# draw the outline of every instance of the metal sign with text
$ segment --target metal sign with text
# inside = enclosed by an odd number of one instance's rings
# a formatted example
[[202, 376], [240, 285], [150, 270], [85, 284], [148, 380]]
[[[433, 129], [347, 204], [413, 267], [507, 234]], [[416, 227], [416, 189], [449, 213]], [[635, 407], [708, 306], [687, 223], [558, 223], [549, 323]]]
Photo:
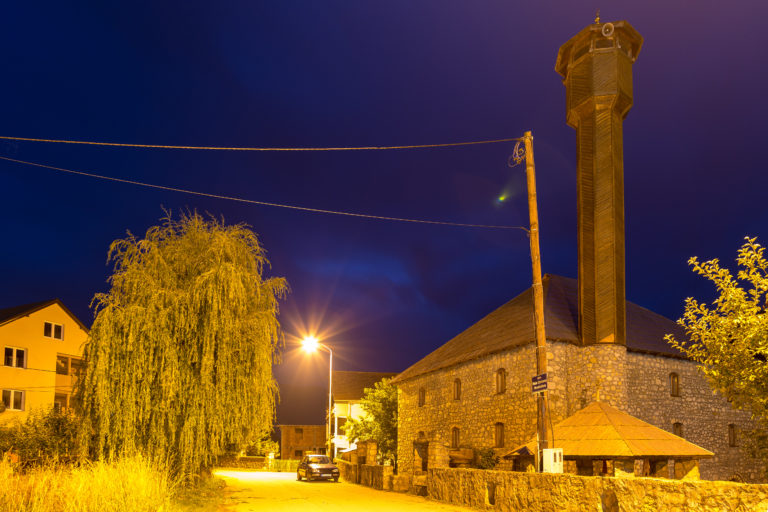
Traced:
[[547, 390], [547, 373], [542, 373], [531, 378], [532, 382], [531, 389], [532, 393], [541, 393]]

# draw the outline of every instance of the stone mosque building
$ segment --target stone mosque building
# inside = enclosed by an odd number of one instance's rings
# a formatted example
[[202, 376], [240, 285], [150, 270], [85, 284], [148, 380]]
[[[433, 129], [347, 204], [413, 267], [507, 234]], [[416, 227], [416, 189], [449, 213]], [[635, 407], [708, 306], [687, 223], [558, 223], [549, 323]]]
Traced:
[[[577, 152], [578, 280], [547, 274], [543, 280], [551, 420], [556, 424], [598, 399], [633, 416], [679, 436], [714, 453], [714, 458], [700, 461], [702, 479], [755, 481], [762, 479], [762, 468], [742, 451], [739, 431], [750, 426], [748, 412], [734, 410], [722, 396], [714, 394], [694, 363], [664, 341], [666, 333], [685, 340], [685, 334], [675, 322], [625, 300], [625, 256], [622, 123], [632, 104], [632, 66], [642, 46], [642, 37], [627, 21], [588, 25], [560, 48], [555, 69], [563, 77], [567, 100], [567, 123], [576, 130]], [[502, 456], [536, 436], [536, 403], [531, 391], [531, 378], [535, 372], [535, 344], [532, 289], [527, 289], [395, 377], [399, 397], [398, 470], [405, 473], [422, 463], [414, 447], [423, 439], [453, 448], [494, 448]]]

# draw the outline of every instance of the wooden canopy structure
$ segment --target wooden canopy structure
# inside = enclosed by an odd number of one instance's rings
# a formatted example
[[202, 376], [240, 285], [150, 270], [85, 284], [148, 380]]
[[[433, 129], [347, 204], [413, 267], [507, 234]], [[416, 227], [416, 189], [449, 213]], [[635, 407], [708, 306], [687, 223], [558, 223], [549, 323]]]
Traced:
[[[584, 463], [590, 461], [629, 461], [640, 460], [645, 461], [648, 467], [643, 474], [659, 476], [664, 470], [667, 461], [671, 459], [677, 462], [689, 461], [679, 466], [698, 467], [697, 460], [714, 457], [713, 453], [669, 432], [663, 430], [619, 410], [604, 402], [594, 402], [554, 426], [554, 447], [563, 449], [563, 459], [568, 460], [576, 460]], [[536, 452], [536, 439], [532, 440], [504, 455], [505, 459], [525, 458], [532, 457]], [[657, 463], [658, 468], [651, 468], [651, 463]]]

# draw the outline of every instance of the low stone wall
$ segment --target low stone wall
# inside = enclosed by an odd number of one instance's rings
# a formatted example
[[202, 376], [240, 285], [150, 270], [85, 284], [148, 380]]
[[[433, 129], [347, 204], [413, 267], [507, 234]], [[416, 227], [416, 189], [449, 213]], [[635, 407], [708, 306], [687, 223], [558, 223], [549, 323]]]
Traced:
[[229, 456], [222, 456], [218, 458], [217, 465], [218, 467], [241, 468], [248, 469], [265, 470], [267, 467], [267, 457], [238, 456], [234, 455]]
[[359, 465], [346, 461], [337, 458], [338, 459], [333, 460], [339, 469], [340, 479], [347, 482], [354, 483], [360, 483]]
[[[380, 490], [393, 490], [394, 486], [393, 466], [375, 465], [363, 465], [355, 464], [336, 458], [335, 462], [339, 469], [340, 477], [343, 480], [352, 483], [360, 484]], [[411, 480], [405, 483], [398, 482], [400, 491], [402, 492], [407, 491]]]
[[427, 494], [430, 499], [487, 510], [539, 512], [601, 510], [605, 512], [653, 511], [740, 512], [755, 511], [762, 512], [768, 511], [768, 484], [743, 484], [715, 481], [686, 481], [646, 478], [623, 478], [589, 477], [562, 474], [558, 475], [469, 469], [429, 469], [427, 481]]
[[380, 490], [392, 490], [393, 466], [377, 465], [360, 465], [360, 484]]

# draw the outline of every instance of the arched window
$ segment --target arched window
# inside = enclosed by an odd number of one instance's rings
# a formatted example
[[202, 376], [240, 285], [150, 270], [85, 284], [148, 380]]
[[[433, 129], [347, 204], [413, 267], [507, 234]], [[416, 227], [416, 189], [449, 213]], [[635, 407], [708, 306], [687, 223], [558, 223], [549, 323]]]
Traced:
[[461, 380], [457, 378], [457, 379], [454, 380], [453, 387], [453, 399], [456, 400], [460, 400], [461, 398]]
[[498, 421], [495, 425], [495, 433], [494, 438], [495, 444], [494, 442], [496, 448], [504, 448], [504, 424]]
[[426, 393], [424, 388], [420, 388], [419, 390], [418, 399], [418, 406], [421, 407], [425, 405], [425, 401]]
[[504, 368], [499, 368], [496, 372], [495, 380], [496, 384], [496, 393], [499, 394], [505, 393], [506, 387], [506, 372]]
[[736, 426], [733, 424], [729, 424], [728, 427], [728, 443], [729, 447], [733, 447], [737, 446], [736, 431]]
[[673, 434], [680, 437], [684, 437], [683, 434], [683, 427], [682, 423], [677, 422], [673, 424]]
[[679, 377], [677, 373], [673, 372], [669, 374], [670, 388], [670, 395], [676, 397], [680, 397], [680, 388]]
[[451, 433], [451, 447], [454, 448], [458, 448], [460, 443], [460, 431], [458, 427], [453, 427]]

